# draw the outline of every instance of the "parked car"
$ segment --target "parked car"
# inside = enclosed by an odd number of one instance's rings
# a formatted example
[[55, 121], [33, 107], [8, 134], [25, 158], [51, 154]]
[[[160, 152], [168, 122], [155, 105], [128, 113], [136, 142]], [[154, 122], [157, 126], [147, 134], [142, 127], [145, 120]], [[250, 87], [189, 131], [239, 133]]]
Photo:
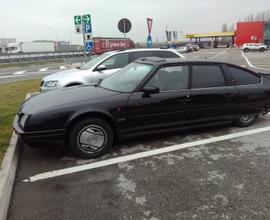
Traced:
[[115, 142], [129, 137], [212, 125], [224, 124], [233, 122], [237, 125], [243, 127], [252, 125], [261, 113], [269, 112], [270, 105], [270, 77], [266, 74], [257, 73], [239, 66], [225, 63], [210, 61], [190, 61], [183, 59], [142, 58], [128, 65], [113, 75], [96, 84], [73, 87], [40, 94], [29, 99], [22, 105], [14, 121], [14, 129], [24, 142], [31, 146], [39, 146], [45, 143], [56, 143], [69, 146], [75, 155], [85, 158], [91, 158], [99, 156], [107, 152]]
[[184, 56], [179, 53], [174, 49], [160, 49], [136, 49], [122, 50], [107, 52], [91, 60], [87, 63], [78, 68], [71, 69], [52, 74], [43, 78], [41, 82], [40, 89], [41, 92], [44, 92], [62, 88], [65, 87], [70, 87], [89, 83], [93, 83], [105, 78], [111, 75], [125, 66], [139, 58], [146, 57], [175, 58], [184, 58]]
[[186, 43], [187, 53], [193, 52], [194, 50], [192, 44], [187, 44]]
[[177, 48], [177, 51], [180, 53], [187, 53], [187, 47], [185, 46], [181, 46]]
[[200, 47], [196, 44], [191, 44], [191, 45], [193, 49], [193, 51], [199, 51]]
[[243, 43], [242, 50], [245, 52], [249, 52], [251, 50], [258, 50], [262, 52], [266, 51], [268, 49], [267, 45], [266, 45], [262, 43], [245, 43], [244, 45]]

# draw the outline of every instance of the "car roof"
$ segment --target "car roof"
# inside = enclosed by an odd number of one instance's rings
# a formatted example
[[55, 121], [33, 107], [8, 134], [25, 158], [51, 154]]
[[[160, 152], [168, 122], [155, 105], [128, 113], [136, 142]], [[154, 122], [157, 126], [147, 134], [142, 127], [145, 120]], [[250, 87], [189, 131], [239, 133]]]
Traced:
[[140, 63], [156, 65], [173, 64], [193, 63], [204, 64], [231, 64], [229, 63], [217, 61], [214, 61], [205, 59], [201, 60], [188, 59], [174, 58], [167, 58], [149, 57], [144, 57], [146, 58], [141, 58], [136, 60], [135, 62]]
[[177, 52], [176, 49], [171, 48], [165, 49], [167, 48], [135, 48], [131, 49], [123, 49], [112, 51], [110, 51], [114, 53], [125, 52], [134, 52], [149, 51], [173, 51]]

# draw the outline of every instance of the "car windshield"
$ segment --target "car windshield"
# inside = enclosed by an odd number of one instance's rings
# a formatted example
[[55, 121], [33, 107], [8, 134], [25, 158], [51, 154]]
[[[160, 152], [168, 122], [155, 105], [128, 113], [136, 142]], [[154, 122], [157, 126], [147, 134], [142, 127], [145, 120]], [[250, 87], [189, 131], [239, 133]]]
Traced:
[[133, 92], [138, 85], [153, 68], [153, 66], [152, 65], [136, 63], [131, 63], [110, 77], [103, 80], [100, 85], [103, 88], [114, 91], [121, 92]]
[[87, 70], [91, 68], [97, 64], [99, 62], [105, 58], [109, 56], [108, 55], [111, 53], [105, 53], [103, 54], [98, 56], [92, 59], [88, 62], [84, 64], [79, 68], [82, 70]]

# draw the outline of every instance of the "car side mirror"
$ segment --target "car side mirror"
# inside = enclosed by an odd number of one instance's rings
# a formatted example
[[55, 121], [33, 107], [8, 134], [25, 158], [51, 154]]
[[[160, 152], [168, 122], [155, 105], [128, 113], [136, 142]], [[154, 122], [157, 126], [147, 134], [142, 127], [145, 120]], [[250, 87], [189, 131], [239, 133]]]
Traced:
[[107, 69], [108, 68], [104, 65], [103, 64], [99, 65], [96, 69], [98, 71], [103, 71]]
[[143, 91], [144, 94], [143, 95], [147, 97], [148, 96], [152, 94], [156, 94], [160, 92], [160, 89], [158, 87], [154, 86], [148, 86], [144, 87], [142, 91]]

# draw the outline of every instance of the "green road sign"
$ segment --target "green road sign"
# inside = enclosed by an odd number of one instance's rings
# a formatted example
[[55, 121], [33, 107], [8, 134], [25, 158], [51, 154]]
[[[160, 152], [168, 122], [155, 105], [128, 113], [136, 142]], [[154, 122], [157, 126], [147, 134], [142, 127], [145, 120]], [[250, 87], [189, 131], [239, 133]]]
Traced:
[[80, 15], [78, 16], [74, 16], [74, 24], [77, 25], [81, 25], [82, 20], [81, 22], [81, 16]]
[[89, 14], [87, 15], [83, 15], [83, 23], [86, 24], [91, 24], [91, 15]]

